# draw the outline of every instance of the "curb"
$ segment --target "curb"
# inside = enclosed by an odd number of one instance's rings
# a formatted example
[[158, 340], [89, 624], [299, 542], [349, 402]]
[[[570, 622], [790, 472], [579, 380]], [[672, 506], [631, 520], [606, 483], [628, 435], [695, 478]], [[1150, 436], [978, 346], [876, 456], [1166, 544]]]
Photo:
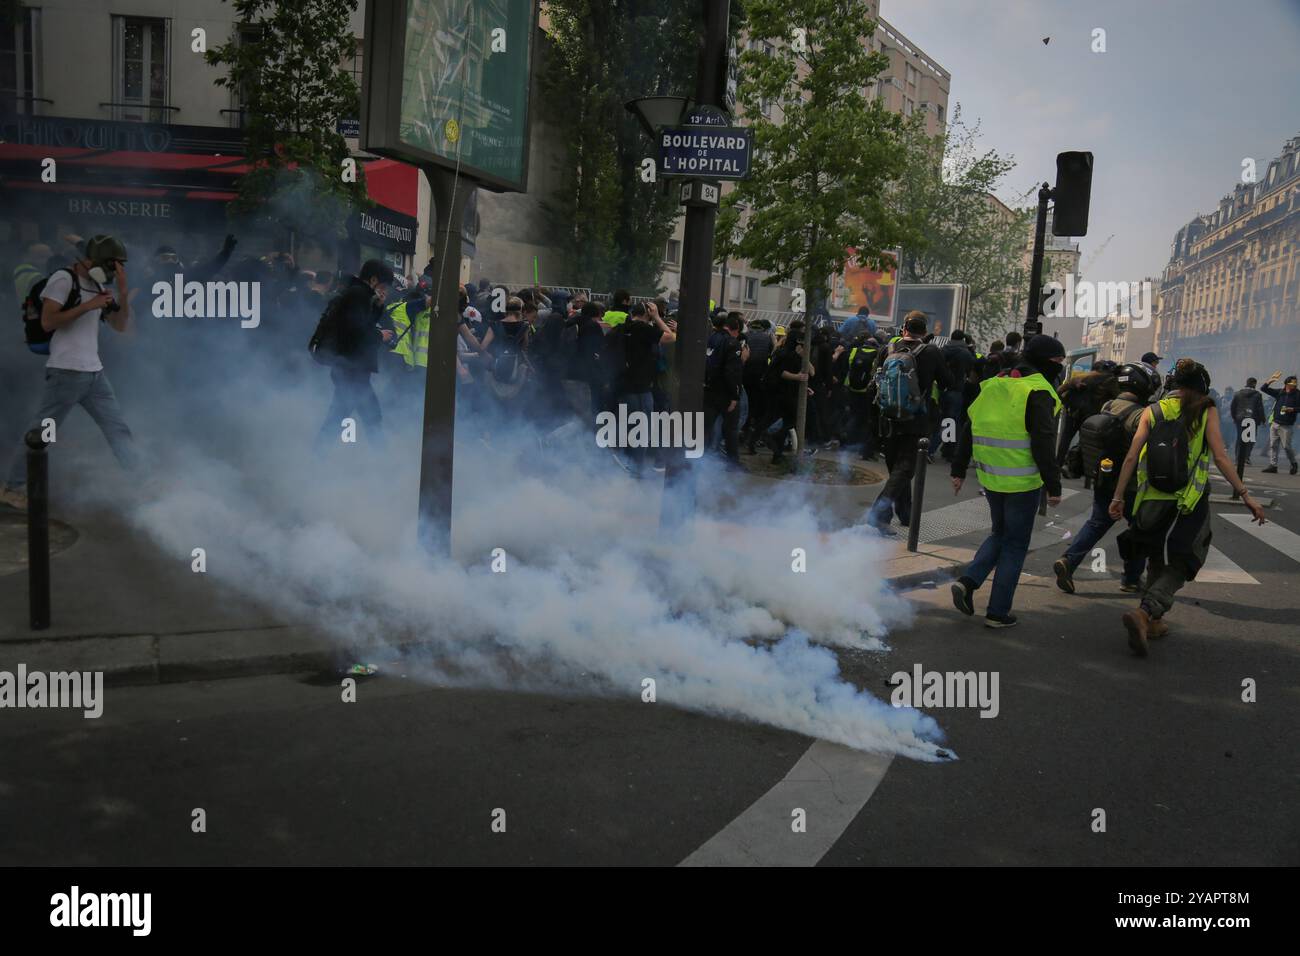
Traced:
[[[102, 671], [106, 686], [138, 686], [325, 671], [336, 667], [340, 650], [307, 630], [292, 624], [269, 627], [161, 634], [120, 633], [62, 637], [26, 637], [0, 643], [8, 658], [21, 659], [41, 670]], [[911, 590], [930, 582], [940, 585], [961, 562], [951, 561], [935, 567], [882, 579], [893, 591]], [[420, 640], [397, 643], [401, 651], [421, 647]]]

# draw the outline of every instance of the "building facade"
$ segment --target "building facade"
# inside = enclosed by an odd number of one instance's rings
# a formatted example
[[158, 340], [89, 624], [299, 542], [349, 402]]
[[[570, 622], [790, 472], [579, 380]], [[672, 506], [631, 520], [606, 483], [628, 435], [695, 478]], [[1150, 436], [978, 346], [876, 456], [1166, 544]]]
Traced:
[[1250, 182], [1238, 183], [1214, 211], [1196, 216], [1177, 231], [1162, 279], [1156, 319], [1156, 351], [1170, 359], [1193, 357], [1207, 366], [1217, 386], [1238, 385], [1248, 376], [1267, 378], [1274, 370], [1293, 374], [1300, 365], [1300, 135], [1287, 141], [1282, 151]]
[[[0, 55], [0, 244], [13, 247], [70, 234], [114, 233], [126, 241], [133, 258], [150, 255], [161, 244], [173, 245], [187, 261], [212, 256], [231, 227], [225, 209], [245, 171], [242, 112], [237, 92], [215, 85], [225, 69], [207, 64], [203, 51], [227, 42], [238, 30], [231, 4], [216, 0], [123, 0], [108, 6], [100, 0], [37, 1], [10, 5], [15, 21], [5, 26]], [[299, 266], [316, 269], [353, 268], [361, 258], [383, 258], [400, 271], [420, 271], [428, 255], [428, 189], [415, 168], [357, 150], [358, 118], [340, 118], [339, 126], [366, 172], [368, 191], [376, 206], [349, 214], [345, 238], [292, 235]], [[285, 235], [240, 233], [238, 255], [261, 255], [284, 246]], [[360, 78], [363, 7], [351, 14], [357, 56], [339, 66]], [[53, 177], [47, 171], [46, 160], [54, 160]]]

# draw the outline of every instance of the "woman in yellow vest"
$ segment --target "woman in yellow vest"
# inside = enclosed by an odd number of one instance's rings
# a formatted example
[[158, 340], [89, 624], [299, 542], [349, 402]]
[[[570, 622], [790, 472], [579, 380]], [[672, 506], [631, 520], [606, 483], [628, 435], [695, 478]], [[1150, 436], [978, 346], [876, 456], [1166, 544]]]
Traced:
[[[1149, 638], [1162, 638], [1168, 630], [1162, 618], [1172, 607], [1175, 594], [1189, 581], [1193, 580], [1205, 561], [1211, 540], [1208, 475], [1210, 457], [1260, 525], [1266, 521], [1262, 508], [1246, 492], [1225, 447], [1213, 398], [1209, 398], [1210, 378], [1204, 367], [1189, 358], [1177, 362], [1172, 378], [1176, 393], [1159, 401], [1144, 414], [1124, 462], [1108, 513], [1116, 520], [1122, 516], [1125, 490], [1136, 472], [1138, 486], [1131, 525], [1118, 541], [1123, 558], [1146, 556], [1149, 563], [1140, 607], [1123, 615], [1130, 648], [1138, 656], [1146, 656]], [[1178, 447], [1178, 438], [1186, 448], [1186, 483], [1170, 491], [1170, 456], [1162, 449]]]
[[1003, 629], [1018, 623], [1010, 609], [1028, 550], [1042, 487], [1046, 486], [1049, 504], [1058, 504], [1061, 496], [1060, 474], [1055, 457], [1055, 418], [1062, 407], [1054, 386], [1063, 374], [1064, 346], [1052, 336], [1037, 335], [1030, 341], [1011, 374], [985, 380], [975, 401], [971, 405], [951, 471], [954, 493], [960, 492], [968, 463], [973, 456], [990, 512], [991, 532], [961, 576], [952, 585], [953, 604], [965, 615], [974, 615], [973, 594], [992, 573], [993, 581], [984, 626]]

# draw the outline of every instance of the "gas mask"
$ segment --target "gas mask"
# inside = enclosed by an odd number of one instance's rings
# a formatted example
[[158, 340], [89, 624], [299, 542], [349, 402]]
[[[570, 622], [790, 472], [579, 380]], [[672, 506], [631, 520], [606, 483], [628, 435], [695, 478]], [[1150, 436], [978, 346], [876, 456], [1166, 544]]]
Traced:
[[[109, 280], [107, 269], [103, 265], [97, 264], [87, 271], [89, 275], [95, 282], [101, 285], [107, 284]], [[111, 268], [111, 263], [108, 264]]]

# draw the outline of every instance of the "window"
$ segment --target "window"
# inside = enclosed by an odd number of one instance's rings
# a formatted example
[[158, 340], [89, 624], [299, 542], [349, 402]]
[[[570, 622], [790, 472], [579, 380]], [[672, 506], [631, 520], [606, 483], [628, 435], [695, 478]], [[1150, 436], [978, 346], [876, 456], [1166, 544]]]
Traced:
[[733, 275], [729, 277], [727, 300], [736, 302], [740, 301], [741, 287], [742, 276]]
[[113, 101], [114, 118], [118, 120], [157, 123], [169, 123], [168, 96], [170, 72], [169, 65], [168, 21], [164, 19], [116, 16], [114, 20]]
[[744, 298], [744, 302], [749, 303], [756, 303], [758, 284], [759, 280], [754, 277], [747, 277], [744, 282], [744, 287], [745, 293]]
[[[247, 123], [246, 108], [249, 102], [246, 85], [242, 88], [231, 88], [231, 107], [229, 111], [231, 128], [241, 129], [245, 127]], [[260, 30], [256, 27], [244, 27], [238, 31], [238, 42], [241, 47], [256, 42], [260, 35]]]
[[12, 109], [19, 114], [36, 114], [39, 106], [37, 90], [35, 52], [40, 46], [35, 40], [38, 35], [38, 10], [21, 6], [12, 24], [0, 24], [0, 110]]
[[664, 262], [676, 265], [680, 265], [681, 241], [671, 238], [667, 240]]

